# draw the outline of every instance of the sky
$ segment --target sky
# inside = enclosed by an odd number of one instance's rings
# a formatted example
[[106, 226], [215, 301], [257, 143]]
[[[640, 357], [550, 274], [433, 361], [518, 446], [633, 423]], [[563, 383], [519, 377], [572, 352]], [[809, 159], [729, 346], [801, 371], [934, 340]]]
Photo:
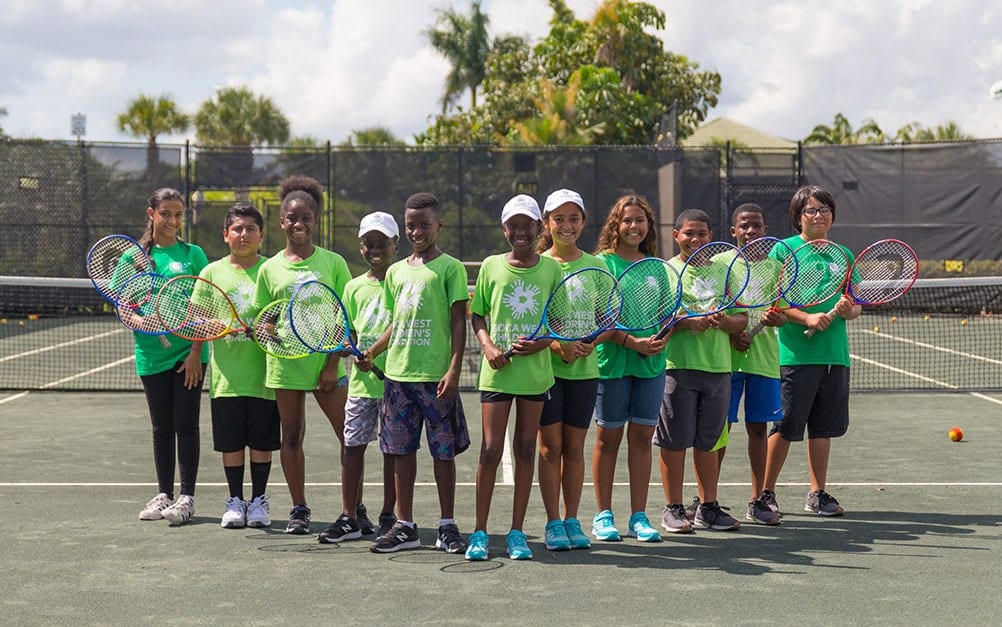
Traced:
[[[191, 114], [221, 86], [245, 86], [272, 99], [290, 120], [292, 134], [340, 143], [355, 129], [384, 125], [405, 140], [426, 129], [438, 111], [448, 63], [431, 48], [424, 33], [444, 6], [467, 12], [468, 0], [413, 0], [0, 0], [0, 106], [8, 110], [0, 125], [9, 136], [71, 140], [71, 115], [86, 114], [86, 141], [129, 141], [116, 127], [115, 118], [138, 93], [166, 94]], [[1002, 137], [1002, 99], [991, 100], [988, 88], [1002, 78], [1002, 5], [975, 0], [793, 0], [650, 0], [667, 15], [667, 29], [658, 33], [667, 49], [722, 75], [722, 94], [707, 118], [723, 116], [786, 139], [803, 139], [817, 123], [831, 124], [837, 112], [845, 115], [855, 128], [871, 117], [889, 134], [913, 120], [930, 127], [952, 120], [975, 138]], [[551, 13], [546, 0], [483, 0], [492, 35], [519, 34], [536, 40], [546, 34]], [[591, 17], [598, 0], [566, 0], [578, 18]], [[164, 142], [194, 140], [194, 129], [184, 135], [159, 138]]]

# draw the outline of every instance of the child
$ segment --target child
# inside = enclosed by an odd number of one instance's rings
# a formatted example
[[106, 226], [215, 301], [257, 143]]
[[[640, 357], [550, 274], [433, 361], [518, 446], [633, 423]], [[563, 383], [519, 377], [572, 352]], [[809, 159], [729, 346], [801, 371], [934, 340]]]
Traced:
[[[344, 406], [347, 395], [347, 377], [337, 355], [315, 353], [300, 359], [281, 359], [267, 355], [266, 385], [275, 390], [282, 428], [280, 458], [293, 505], [285, 533], [301, 535], [310, 534], [310, 512], [305, 495], [305, 457], [303, 447], [305, 428], [305, 393], [310, 390], [333, 427], [339, 440], [343, 440]], [[294, 176], [281, 181], [280, 225], [287, 238], [286, 248], [265, 261], [258, 273], [254, 304], [258, 310], [275, 300], [291, 297], [299, 285], [310, 280], [322, 281], [341, 294], [350, 277], [347, 264], [339, 254], [313, 245], [312, 232], [317, 227], [323, 195], [321, 185], [313, 178]]]
[[[483, 349], [482, 363], [479, 374], [483, 427], [483, 438], [476, 476], [476, 525], [466, 553], [467, 560], [486, 560], [489, 555], [487, 525], [496, 476], [507, 436], [508, 415], [514, 400], [517, 406], [512, 449], [514, 457], [514, 492], [511, 529], [507, 535], [507, 553], [512, 560], [532, 559], [532, 554], [522, 529], [532, 487], [536, 441], [544, 402], [554, 381], [548, 349], [551, 340], [526, 340], [537, 325], [547, 298], [561, 281], [562, 273], [557, 263], [536, 253], [534, 248], [541, 226], [539, 207], [534, 199], [526, 195], [517, 195], [505, 204], [501, 214], [504, 235], [512, 252], [486, 257], [478, 275], [470, 309], [472, 327]], [[505, 356], [510, 347], [513, 352], [511, 359]]]
[[[547, 517], [544, 539], [548, 550], [590, 549], [590, 540], [583, 532], [577, 516], [584, 482], [584, 450], [585, 440], [594, 410], [599, 379], [598, 361], [593, 342], [565, 342], [553, 341], [550, 345], [552, 366], [555, 381], [544, 404], [540, 421], [538, 469], [539, 487]], [[564, 276], [588, 267], [605, 269], [604, 261], [579, 249], [577, 242], [585, 226], [586, 214], [582, 197], [572, 190], [560, 189], [550, 194], [545, 201], [542, 215], [544, 231], [536, 250], [559, 263]], [[564, 518], [560, 518], [560, 499], [562, 491], [564, 502]]]
[[[725, 430], [729, 398], [731, 361], [728, 334], [738, 332], [746, 327], [748, 318], [744, 311], [730, 310], [708, 316], [684, 318], [676, 324], [666, 348], [666, 379], [661, 410], [653, 441], [660, 449], [660, 469], [666, 502], [662, 517], [662, 527], [672, 533], [692, 532], [692, 526], [721, 530], [737, 529], [741, 525], [718, 504], [717, 497], [719, 462], [716, 450]], [[685, 262], [694, 251], [711, 241], [713, 236], [708, 215], [699, 209], [688, 209], [678, 215], [672, 233], [681, 253], [668, 261], [681, 272]], [[686, 449], [692, 448], [700, 502], [691, 525], [682, 504], [683, 479]], [[700, 273], [703, 289], [722, 293], [729, 263], [714, 263], [707, 274]], [[693, 288], [683, 275], [683, 290]]]
[[372, 358], [386, 350], [385, 389], [380, 408], [380, 449], [393, 457], [398, 519], [391, 529], [372, 544], [370, 551], [382, 553], [418, 548], [420, 544], [413, 512], [413, 495], [416, 476], [416, 452], [419, 447], [422, 426], [426, 427], [440, 504], [440, 517], [436, 547], [450, 553], [462, 553], [467, 548], [454, 519], [456, 473], [455, 456], [468, 448], [470, 440], [458, 388], [466, 337], [466, 303], [468, 299], [466, 270], [460, 261], [442, 252], [435, 244], [443, 226], [438, 200], [431, 193], [416, 193], [405, 202], [405, 232], [414, 249], [409, 257], [393, 264], [386, 272], [384, 295], [390, 314], [390, 327], [357, 364], [364, 368]]
[[[652, 461], [651, 443], [665, 381], [664, 340], [653, 339], [658, 329], [651, 330], [631, 333], [619, 330], [608, 333], [608, 340], [598, 345], [599, 381], [596, 406], [596, 437], [592, 466], [598, 510], [593, 519], [593, 534], [598, 540], [619, 541], [622, 537], [615, 526], [612, 508], [612, 490], [619, 448], [627, 422], [628, 458], [631, 513], [626, 534], [643, 542], [661, 542], [661, 536], [650, 524], [645, 512], [647, 503]], [[646, 257], [657, 256], [657, 244], [653, 212], [645, 199], [636, 195], [624, 195], [613, 204], [599, 237], [597, 254], [616, 277], [632, 263]]]
[[[782, 420], [782, 409], [779, 374], [778, 347], [775, 328], [787, 322], [785, 314], [772, 307], [761, 307], [748, 310], [749, 328], [761, 320], [765, 325], [762, 332], [750, 339], [745, 332], [748, 327], [730, 335], [732, 372], [728, 418], [728, 429], [738, 421], [738, 412], [741, 396], [745, 396], [744, 407], [748, 454], [751, 472], [751, 493], [746, 512], [746, 519], [758, 524], [775, 525], [780, 523], [780, 516], [768, 506], [776, 498], [772, 492], [764, 490], [765, 467], [768, 447], [767, 438], [767, 423]], [[759, 205], [747, 203], [736, 208], [732, 214], [730, 233], [740, 247], [767, 234], [765, 213]], [[760, 293], [774, 293], [782, 264], [776, 258], [748, 259], [749, 264], [766, 264], [774, 272], [763, 275], [771, 277], [771, 284], [748, 286], [747, 290], [757, 289]], [[718, 470], [723, 461], [726, 446], [718, 449]]]
[[[223, 465], [230, 496], [221, 520], [222, 528], [265, 527], [270, 525], [270, 509], [266, 491], [271, 468], [272, 451], [280, 449], [280, 421], [274, 391], [265, 386], [265, 354], [247, 334], [231, 334], [212, 342], [210, 378], [210, 404], [212, 416], [214, 450], [221, 452]], [[228, 296], [244, 321], [254, 320], [251, 305], [258, 273], [265, 260], [258, 252], [263, 238], [263, 217], [249, 204], [237, 203], [228, 210], [224, 219], [223, 238], [230, 248], [229, 256], [209, 264], [200, 272], [200, 276], [221, 288]], [[243, 490], [245, 462], [244, 449], [250, 448], [251, 501], [245, 502]]]
[[[325, 544], [360, 538], [365, 532], [358, 523], [361, 484], [364, 478], [364, 460], [368, 443], [376, 439], [379, 403], [384, 391], [384, 384], [373, 372], [354, 367], [349, 378], [348, 397], [345, 408], [344, 451], [342, 466], [342, 484], [343, 512], [331, 527], [320, 535], [319, 540]], [[370, 268], [367, 272], [350, 280], [346, 285], [342, 300], [357, 338], [356, 345], [363, 347], [371, 346], [383, 333], [390, 320], [384, 302], [384, 282], [387, 269], [394, 260], [399, 247], [399, 231], [396, 221], [390, 214], [376, 211], [363, 217], [359, 225], [360, 253]], [[393, 511], [395, 503], [395, 493], [393, 483], [393, 457], [384, 453], [384, 500], [376, 537], [386, 533], [396, 521]], [[375, 363], [380, 368], [385, 369], [385, 355]]]
[[[848, 427], [849, 369], [850, 363], [846, 322], [861, 315], [861, 307], [843, 294], [813, 307], [787, 310], [788, 324], [779, 329], [779, 359], [781, 374], [783, 421], [776, 424], [770, 434], [764, 486], [767, 494], [772, 495], [771, 506], [780, 511], [774, 500], [776, 485], [792, 441], [801, 441], [807, 431], [810, 486], [804, 509], [822, 516], [840, 516], [845, 512], [836, 499], [825, 491], [832, 438], [843, 436]], [[835, 200], [829, 191], [814, 185], [808, 185], [797, 190], [791, 200], [789, 211], [791, 221], [798, 234], [784, 240], [793, 250], [811, 240], [826, 239], [835, 219]], [[805, 327], [819, 331], [812, 338], [804, 335]], [[851, 252], [845, 248], [851, 265], [853, 258]], [[834, 307], [834, 315], [827, 314]]]
[[[165, 348], [158, 337], [134, 333], [136, 370], [141, 379], [151, 416], [154, 461], [159, 493], [148, 501], [139, 515], [140, 520], [166, 519], [173, 525], [185, 524], [194, 514], [194, 495], [200, 452], [199, 416], [204, 367], [208, 359], [208, 347], [175, 337], [171, 338], [169, 348]], [[182, 196], [175, 189], [163, 188], [153, 192], [148, 202], [146, 229], [139, 242], [151, 259], [154, 271], [168, 278], [186, 274], [196, 274], [209, 262], [201, 247], [181, 241], [185, 210]], [[174, 501], [175, 446], [180, 480], [180, 496]]]

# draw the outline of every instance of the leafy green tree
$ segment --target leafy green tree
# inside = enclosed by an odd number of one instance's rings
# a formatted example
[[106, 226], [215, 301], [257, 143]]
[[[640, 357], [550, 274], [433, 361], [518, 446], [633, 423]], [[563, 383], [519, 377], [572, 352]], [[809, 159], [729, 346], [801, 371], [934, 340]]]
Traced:
[[203, 102], [196, 114], [194, 119], [197, 141], [202, 144], [246, 147], [264, 145], [281, 145], [288, 141], [290, 136], [290, 122], [270, 98], [255, 95], [246, 87], [227, 87], [218, 90], [213, 98]]
[[443, 115], [451, 107], [455, 106], [458, 99], [466, 90], [470, 91], [472, 108], [477, 107], [477, 91], [485, 76], [486, 62], [491, 46], [487, 28], [490, 19], [481, 10], [481, 0], [474, 0], [471, 4], [471, 14], [467, 16], [450, 9], [439, 9], [435, 26], [425, 32], [433, 47], [449, 61], [452, 67], [446, 78], [445, 90], [441, 102]]
[[341, 145], [342, 147], [365, 146], [405, 146], [406, 142], [396, 136], [388, 127], [380, 126], [375, 126], [366, 128], [353, 130], [349, 133], [348, 137]]
[[884, 143], [888, 140], [876, 122], [868, 118], [863, 121], [863, 125], [856, 130], [842, 113], [836, 113], [832, 125], [819, 124], [815, 126], [807, 137], [803, 140], [805, 144], [844, 145]]
[[164, 134], [180, 133], [186, 131], [190, 125], [190, 118], [179, 109], [174, 101], [167, 95], [154, 96], [141, 93], [128, 102], [125, 112], [117, 114], [116, 120], [118, 129], [134, 137], [143, 138], [147, 140], [147, 156], [146, 183], [151, 183], [156, 175], [156, 170], [160, 161], [157, 145], [157, 137]]
[[[8, 110], [4, 107], [0, 107], [0, 117], [2, 117], [8, 115]], [[5, 134], [1, 125], [0, 128], [0, 138], [4, 137], [6, 135]]]
[[900, 128], [894, 136], [895, 141], [904, 143], [915, 142], [950, 141], [957, 141], [972, 140], [973, 136], [964, 133], [956, 122], [951, 120], [934, 128], [926, 127], [918, 122], [912, 122]]

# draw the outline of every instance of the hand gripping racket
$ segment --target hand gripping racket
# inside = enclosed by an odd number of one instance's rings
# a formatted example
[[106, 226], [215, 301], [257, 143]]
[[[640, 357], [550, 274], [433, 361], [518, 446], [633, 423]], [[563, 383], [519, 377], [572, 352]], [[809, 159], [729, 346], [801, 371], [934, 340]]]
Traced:
[[92, 246], [88, 253], [86, 261], [88, 275], [94, 286], [103, 298], [114, 305], [118, 304], [116, 298], [118, 291], [125, 282], [138, 275], [152, 272], [153, 268], [149, 257], [138, 242], [132, 238], [124, 235], [110, 235], [101, 239]]
[[[899, 298], [911, 288], [918, 276], [919, 270], [918, 258], [914, 250], [906, 243], [895, 239], [885, 239], [873, 243], [861, 252], [853, 264], [847, 278], [845, 292], [856, 304], [865, 305], [883, 304]], [[807, 329], [803, 332], [809, 337], [815, 334], [815, 329]], [[827, 315], [834, 315], [834, 308], [829, 311]]]
[[[289, 304], [289, 317], [293, 334], [313, 352], [333, 353], [349, 350], [357, 358], [364, 360], [364, 356], [355, 343], [355, 339], [348, 314], [340, 298], [332, 287], [316, 280], [303, 283], [296, 289]], [[370, 369], [378, 379], [384, 380], [385, 374], [373, 363]]]
[[218, 339], [230, 334], [246, 332], [249, 327], [242, 319], [232, 301], [221, 288], [208, 280], [194, 275], [182, 275], [169, 279], [158, 292], [155, 299], [155, 311], [162, 325], [171, 333], [185, 339], [205, 341]]
[[[735, 302], [734, 306], [742, 309], [755, 310], [771, 306], [781, 299], [793, 285], [796, 279], [798, 267], [797, 259], [792, 248], [782, 240], [774, 237], [767, 236], [748, 241], [741, 249], [741, 254], [749, 264], [749, 277], [747, 285]], [[791, 259], [790, 265], [784, 270], [783, 259]]]
[[[811, 240], [797, 247], [790, 256], [783, 260], [780, 282], [786, 281], [782, 277], [792, 272], [796, 272], [796, 277], [781, 299], [772, 306], [778, 310], [798, 309], [815, 306], [827, 300], [841, 291], [846, 280], [849, 264], [848, 257], [842, 247], [828, 240]], [[753, 337], [765, 326], [760, 320], [748, 333], [748, 337]], [[784, 252], [774, 249], [777, 254]]]
[[268, 354], [283, 359], [296, 359], [308, 356], [311, 352], [310, 348], [298, 339], [292, 329], [289, 313], [289, 307], [290, 299], [279, 299], [265, 306], [258, 314], [253, 325], [253, 337], [261, 349]]
[[[540, 321], [536, 328], [526, 340], [553, 339], [564, 341], [589, 341], [614, 325], [619, 314], [622, 302], [615, 277], [605, 269], [590, 267], [574, 272], [566, 276], [551, 293], [544, 307]], [[511, 359], [515, 353], [513, 347], [504, 353], [506, 358]]]

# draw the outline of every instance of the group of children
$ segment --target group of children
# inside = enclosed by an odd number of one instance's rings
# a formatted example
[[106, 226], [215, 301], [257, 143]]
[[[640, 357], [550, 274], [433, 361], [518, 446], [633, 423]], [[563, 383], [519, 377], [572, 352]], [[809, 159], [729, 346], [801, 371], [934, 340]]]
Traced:
[[[440, 508], [436, 548], [477, 561], [490, 558], [489, 513], [513, 404], [514, 496], [506, 549], [511, 560], [533, 558], [523, 529], [538, 458], [538, 483], [547, 518], [543, 543], [548, 550], [586, 549], [592, 545], [578, 518], [585, 474], [584, 446], [593, 415], [597, 427], [591, 465], [596, 505], [590, 536], [606, 542], [622, 539], [611, 506], [619, 446], [626, 434], [631, 513], [624, 534], [643, 542], [662, 541], [646, 514], [654, 445], [657, 449], [665, 503], [660, 522], [666, 533], [736, 529], [741, 525], [717, 500], [717, 484], [729, 432], [743, 395], [752, 485], [745, 519], [772, 526], [782, 520], [774, 489], [791, 444], [807, 436], [811, 487], [804, 510], [824, 515], [842, 515], [838, 502], [825, 491], [831, 438], [844, 434], [848, 424], [848, 345], [845, 323], [861, 312], [848, 298], [838, 296], [809, 310], [735, 309], [679, 320], [664, 339], [655, 328], [640, 332], [608, 329], [589, 342], [530, 339], [548, 296], [567, 274], [593, 266], [617, 276], [634, 261], [659, 255], [653, 210], [642, 196], [624, 195], [611, 206], [594, 255], [577, 248], [588, 215], [580, 194], [563, 188], [549, 195], [541, 209], [532, 197], [518, 194], [503, 206], [500, 222], [510, 251], [483, 260], [469, 306], [471, 327], [484, 353], [478, 375], [483, 433], [476, 475], [475, 522], [467, 542], [455, 520], [456, 457], [471, 445], [458, 388], [467, 331], [467, 275], [463, 264], [436, 246], [443, 224], [439, 201], [431, 193], [414, 193], [404, 204], [403, 227], [413, 252], [398, 262], [399, 228], [394, 216], [378, 211], [361, 218], [358, 235], [367, 272], [351, 279], [344, 257], [313, 244], [323, 198], [320, 183], [305, 176], [282, 180], [280, 220], [287, 247], [267, 260], [258, 255], [265, 225], [252, 206], [237, 203], [227, 212], [222, 233], [231, 253], [210, 265], [199, 247], [180, 240], [185, 205], [177, 191], [160, 189], [149, 199], [147, 232], [141, 240], [162, 275], [198, 274], [224, 288], [244, 319], [274, 300], [288, 298], [304, 281], [321, 280], [341, 295], [363, 352], [347, 377], [340, 353], [315, 353], [297, 360], [267, 356], [246, 335], [231, 335], [212, 343], [210, 390], [214, 448], [221, 453], [230, 495], [220, 524], [228, 528], [271, 525], [267, 488], [273, 450], [278, 450], [292, 503], [286, 533], [309, 534], [311, 512], [305, 494], [305, 392], [311, 392], [335, 431], [341, 447], [342, 512], [319, 536], [320, 543], [336, 543], [372, 535], [371, 551], [383, 553], [420, 547], [413, 500], [422, 428], [431, 454]], [[193, 516], [198, 453], [198, 410], [207, 346], [177, 339], [168, 347], [137, 333], [136, 361], [150, 409], [159, 494], [147, 503], [139, 518], [182, 524]], [[797, 234], [785, 240], [793, 251], [806, 241], [826, 238], [836, 215], [834, 198], [822, 188], [806, 186], [795, 193], [788, 212]], [[692, 252], [714, 239], [708, 215], [692, 208], [678, 215], [672, 234], [680, 252], [668, 261], [680, 269]], [[383, 457], [383, 502], [375, 525], [362, 502], [365, 450], [377, 437]], [[740, 246], [767, 233], [765, 213], [748, 203], [734, 210], [730, 232]], [[684, 505], [683, 482], [687, 450], [691, 448], [699, 496]], [[250, 449], [251, 499], [244, 500], [245, 449]], [[177, 500], [173, 494], [175, 441], [182, 484]], [[767, 329], [753, 338], [745, 331], [761, 320]], [[805, 339], [804, 327], [826, 332]], [[373, 364], [385, 372], [385, 381], [374, 376]]]

